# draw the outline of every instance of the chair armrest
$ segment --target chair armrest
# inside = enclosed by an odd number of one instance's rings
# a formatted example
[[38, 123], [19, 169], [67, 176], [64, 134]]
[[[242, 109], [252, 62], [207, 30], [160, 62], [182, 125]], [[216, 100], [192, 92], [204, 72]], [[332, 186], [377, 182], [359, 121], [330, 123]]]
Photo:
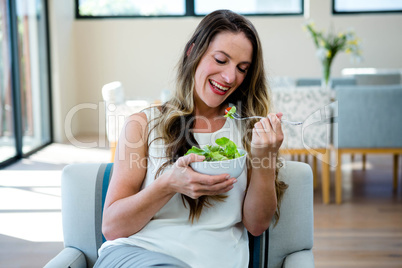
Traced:
[[44, 268], [87, 268], [87, 265], [85, 257], [83, 253], [79, 250], [74, 248], [68, 247], [66, 248], [65, 248], [56, 256], [45, 265]]
[[314, 257], [312, 251], [313, 250], [302, 250], [288, 255], [285, 259], [283, 264], [283, 268], [314, 268]]

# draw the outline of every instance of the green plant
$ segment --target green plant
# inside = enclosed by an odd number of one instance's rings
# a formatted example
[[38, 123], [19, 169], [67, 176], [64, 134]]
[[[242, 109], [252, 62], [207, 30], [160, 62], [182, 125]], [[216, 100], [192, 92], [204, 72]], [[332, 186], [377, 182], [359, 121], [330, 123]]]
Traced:
[[355, 61], [360, 61], [361, 57], [360, 40], [356, 36], [354, 31], [350, 30], [345, 32], [341, 32], [337, 34], [330, 32], [326, 35], [323, 31], [318, 31], [315, 27], [315, 23], [310, 21], [304, 25], [304, 29], [309, 32], [312, 38], [317, 49], [317, 53], [316, 54], [322, 64], [323, 72], [323, 82], [326, 84], [323, 86], [328, 86], [329, 81], [330, 77], [331, 65], [334, 59], [338, 52], [344, 52], [351, 55], [353, 57], [351, 59]]

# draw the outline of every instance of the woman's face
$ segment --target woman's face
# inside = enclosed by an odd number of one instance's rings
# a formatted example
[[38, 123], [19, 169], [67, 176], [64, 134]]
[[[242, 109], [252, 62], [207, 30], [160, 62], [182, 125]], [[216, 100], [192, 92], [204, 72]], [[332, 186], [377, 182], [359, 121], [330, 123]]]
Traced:
[[198, 104], [204, 103], [209, 107], [214, 108], [220, 106], [228, 96], [234, 92], [239, 87], [243, 81], [251, 64], [253, 49], [251, 43], [243, 33], [222, 32], [216, 35], [211, 41], [207, 50], [201, 59], [197, 67], [195, 74], [195, 99]]

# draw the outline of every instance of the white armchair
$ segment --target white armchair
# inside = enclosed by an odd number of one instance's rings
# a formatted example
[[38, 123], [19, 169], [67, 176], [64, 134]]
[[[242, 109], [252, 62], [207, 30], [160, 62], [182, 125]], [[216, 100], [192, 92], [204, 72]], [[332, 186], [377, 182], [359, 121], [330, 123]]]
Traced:
[[[86, 163], [84, 164], [73, 164], [68, 166], [63, 170], [61, 187], [63, 231], [65, 248], [47, 264], [44, 268], [92, 268], [98, 257], [98, 250], [104, 240], [101, 230], [103, 205], [113, 168], [113, 163], [105, 164]], [[284, 195], [281, 205], [281, 213], [279, 223], [274, 227], [273, 223], [263, 235], [256, 237], [250, 236], [250, 262], [249, 267], [256, 268], [264, 267], [275, 268], [314, 268], [314, 259], [312, 250], [313, 244], [313, 198], [312, 175], [311, 168], [305, 163], [286, 161], [279, 174], [280, 179], [289, 185]]]

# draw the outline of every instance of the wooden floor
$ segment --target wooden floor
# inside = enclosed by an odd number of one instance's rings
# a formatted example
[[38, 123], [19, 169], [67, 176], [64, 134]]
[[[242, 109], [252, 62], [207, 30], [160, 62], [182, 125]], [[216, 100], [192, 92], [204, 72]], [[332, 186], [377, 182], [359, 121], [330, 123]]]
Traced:
[[[364, 268], [379, 267], [383, 268], [402, 267], [402, 189], [401, 172], [399, 174], [399, 187], [395, 193], [392, 189], [392, 155], [367, 155], [367, 169], [362, 171], [362, 163], [357, 156], [352, 164], [349, 156], [347, 154], [343, 159], [343, 204], [339, 205], [332, 204], [323, 206], [321, 193], [318, 188], [315, 192], [314, 211], [314, 254], [316, 267], [335, 268], [342, 267], [349, 268]], [[333, 183], [334, 175], [332, 171], [332, 194], [331, 199], [334, 203]], [[401, 171], [402, 166], [400, 160], [399, 165]]]
[[[352, 164], [347, 154], [343, 160], [343, 205], [334, 205], [334, 196], [332, 187], [331, 205], [323, 205], [319, 183], [314, 196], [314, 254], [316, 267], [335, 268], [343, 267], [364, 268], [379, 267], [384, 268], [402, 267], [402, 191], [401, 170], [399, 174], [399, 187], [397, 192], [392, 192], [392, 157], [384, 155], [367, 156], [367, 169], [362, 171], [359, 155]], [[27, 159], [0, 171], [0, 268], [24, 268], [41, 267], [63, 248], [61, 227], [60, 188], [60, 170], [67, 164], [73, 162], [109, 162], [109, 155], [107, 149], [81, 149], [65, 145], [53, 144]], [[332, 170], [332, 182], [335, 177]]]

